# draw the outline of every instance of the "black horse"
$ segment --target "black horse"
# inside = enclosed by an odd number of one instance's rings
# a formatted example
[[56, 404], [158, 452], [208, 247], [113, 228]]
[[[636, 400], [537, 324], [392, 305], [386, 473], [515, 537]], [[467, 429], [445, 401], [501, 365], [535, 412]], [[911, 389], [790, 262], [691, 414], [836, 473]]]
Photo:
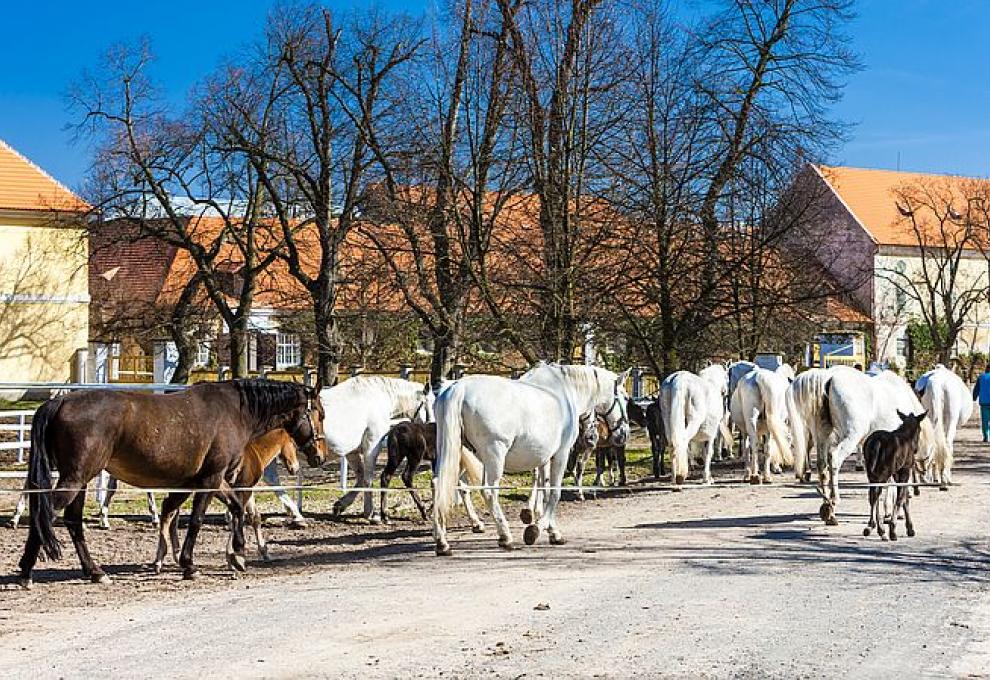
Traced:
[[[232, 513], [232, 550], [227, 559], [236, 569], [244, 569], [243, 504], [228, 488], [234, 484], [246, 444], [274, 429], [285, 429], [313, 466], [322, 462], [322, 407], [316, 390], [292, 383], [263, 380], [236, 380], [218, 383], [200, 383], [178, 393], [160, 394], [103, 390], [85, 390], [47, 400], [37, 411], [32, 424], [28, 489], [49, 491], [30, 495], [31, 525], [20, 567], [19, 583], [30, 588], [33, 568], [42, 549], [51, 560], [61, 557], [61, 545], [54, 532], [54, 515], [64, 508], [64, 522], [72, 539], [85, 575], [95, 582], [109, 582], [107, 575], [90, 555], [83, 531], [83, 511], [87, 484], [102, 468], [132, 486], [219, 489], [219, 497]], [[187, 579], [196, 575], [192, 557], [194, 545], [213, 492], [196, 493], [180, 561]], [[170, 494], [162, 509], [162, 516], [175, 510], [189, 494]], [[60, 472], [58, 483], [52, 490], [52, 467]]]
[[382, 522], [388, 522], [386, 491], [396, 470], [405, 459], [406, 465], [401, 477], [424, 521], [427, 519], [427, 511], [417, 492], [413, 487], [413, 478], [421, 462], [425, 460], [432, 463], [436, 456], [436, 423], [401, 422], [391, 428], [386, 438], [388, 458], [380, 479], [382, 489], [380, 499]]

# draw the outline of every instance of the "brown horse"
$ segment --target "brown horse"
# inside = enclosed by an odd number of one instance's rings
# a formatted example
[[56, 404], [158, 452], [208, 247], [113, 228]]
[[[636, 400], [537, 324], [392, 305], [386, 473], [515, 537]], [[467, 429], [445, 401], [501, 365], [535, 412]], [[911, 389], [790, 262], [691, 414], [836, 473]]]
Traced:
[[[267, 466], [276, 456], [280, 456], [291, 474], [297, 474], [299, 467], [296, 447], [288, 433], [283, 429], [273, 430], [250, 442], [244, 450], [241, 466], [233, 486], [237, 489], [247, 489], [258, 484]], [[158, 547], [155, 560], [152, 567], [157, 574], [162, 571], [164, 559], [168, 553], [168, 543], [166, 536], [170, 539], [174, 558], [178, 563], [180, 552], [178, 534], [178, 508], [160, 523]], [[265, 561], [271, 559], [261, 529], [262, 519], [254, 500], [254, 493], [249, 490], [238, 490], [233, 492], [244, 507], [246, 520], [254, 530], [259, 552]], [[232, 545], [228, 543], [228, 556]]]
[[[243, 504], [229, 489], [236, 479], [247, 443], [275, 429], [285, 429], [313, 465], [322, 462], [323, 413], [317, 391], [294, 383], [259, 380], [236, 380], [222, 383], [200, 383], [178, 393], [158, 394], [101, 390], [85, 390], [48, 400], [37, 410], [32, 425], [28, 485], [31, 490], [52, 490], [52, 466], [61, 474], [53, 491], [30, 494], [31, 527], [20, 565], [20, 585], [30, 588], [33, 569], [42, 548], [51, 560], [61, 557], [61, 546], [53, 527], [55, 513], [65, 508], [64, 520], [85, 573], [94, 582], [109, 582], [107, 575], [89, 554], [82, 523], [86, 484], [103, 468], [130, 486], [217, 489], [233, 515], [231, 566], [244, 569]], [[194, 578], [193, 549], [213, 492], [197, 493], [180, 559], [185, 578]], [[172, 514], [189, 494], [171, 494], [163, 504], [162, 515]]]

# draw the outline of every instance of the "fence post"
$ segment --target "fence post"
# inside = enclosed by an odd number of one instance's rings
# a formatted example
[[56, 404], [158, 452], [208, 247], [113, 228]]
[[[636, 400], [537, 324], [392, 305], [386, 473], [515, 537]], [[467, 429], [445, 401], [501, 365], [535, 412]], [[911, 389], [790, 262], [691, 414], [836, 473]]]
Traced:
[[633, 368], [631, 373], [632, 381], [632, 397], [639, 400], [642, 396], [643, 388], [643, 370], [639, 367]]
[[26, 418], [24, 414], [20, 414], [19, 417], [18, 444], [19, 443], [17, 463], [22, 465], [24, 462], [24, 451]]

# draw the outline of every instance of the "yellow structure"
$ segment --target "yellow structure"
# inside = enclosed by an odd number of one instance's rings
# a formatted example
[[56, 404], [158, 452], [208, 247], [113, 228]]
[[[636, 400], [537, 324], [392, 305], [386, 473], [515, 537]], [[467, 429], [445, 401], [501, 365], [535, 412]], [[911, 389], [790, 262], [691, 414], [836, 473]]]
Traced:
[[91, 207], [0, 139], [0, 382], [63, 382], [72, 379], [75, 353], [87, 348], [89, 318], [88, 249], [84, 219]]

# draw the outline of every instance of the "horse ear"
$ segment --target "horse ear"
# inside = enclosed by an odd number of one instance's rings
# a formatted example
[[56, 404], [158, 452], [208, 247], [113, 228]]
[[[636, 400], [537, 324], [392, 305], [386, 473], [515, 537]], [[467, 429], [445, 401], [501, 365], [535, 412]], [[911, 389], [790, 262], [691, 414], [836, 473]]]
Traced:
[[905, 421], [907, 420], [907, 416], [900, 411], [899, 409], [895, 409], [896, 414], [897, 414], [901, 421]]
[[630, 374], [631, 374], [632, 368], [630, 367], [620, 374], [618, 375], [615, 386], [614, 392], [617, 394], [619, 393], [619, 388], [624, 386]]
[[919, 423], [921, 422], [927, 417], [928, 413], [927, 411], [923, 411], [920, 415], [916, 416]]

